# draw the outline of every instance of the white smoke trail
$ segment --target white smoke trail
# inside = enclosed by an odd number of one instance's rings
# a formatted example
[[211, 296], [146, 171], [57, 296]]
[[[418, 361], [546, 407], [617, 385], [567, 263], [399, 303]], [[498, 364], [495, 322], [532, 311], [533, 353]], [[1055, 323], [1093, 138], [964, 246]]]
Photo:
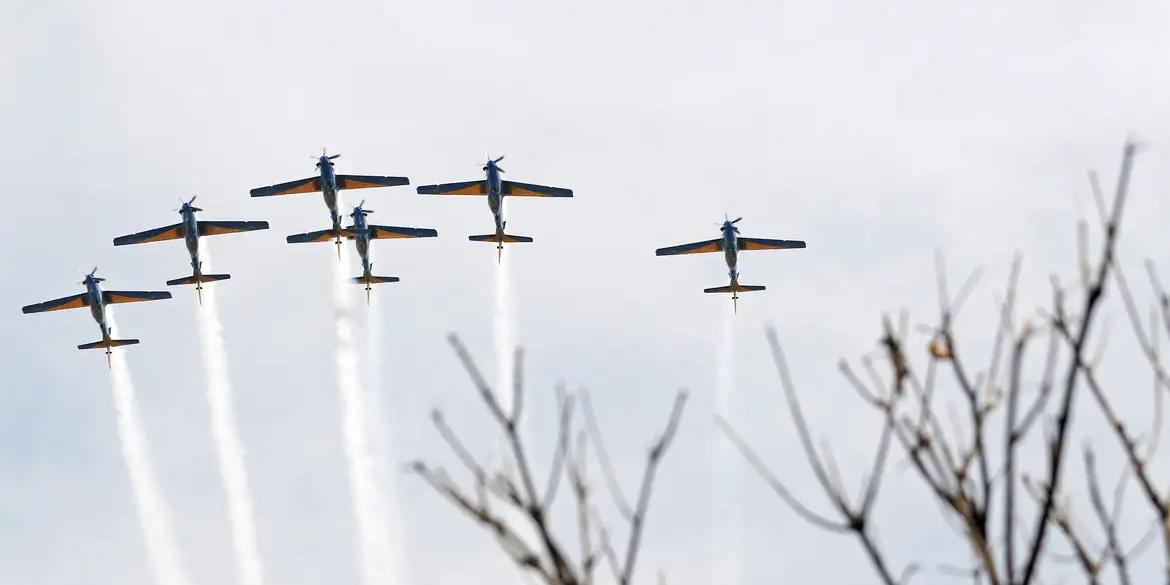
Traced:
[[514, 354], [516, 347], [514, 328], [515, 315], [512, 302], [511, 263], [507, 256], [503, 256], [497, 265], [496, 278], [494, 318], [494, 343], [496, 355], [496, 387], [497, 397], [505, 412], [510, 412], [513, 401], [513, 381]]
[[[240, 585], [263, 585], [262, 565], [256, 537], [253, 499], [249, 484], [243, 446], [236, 427], [226, 353], [214, 287], [208, 287], [202, 291], [202, 303], [197, 306], [197, 320], [207, 387], [206, 391], [213, 439], [220, 473], [226, 494], [239, 580]], [[210, 251], [204, 246], [201, 254], [205, 263], [210, 265]]]
[[355, 346], [351, 309], [351, 297], [355, 292], [346, 273], [349, 253], [343, 251], [341, 261], [336, 263], [334, 269], [333, 295], [337, 340], [336, 359], [338, 383], [342, 406], [343, 437], [350, 476], [350, 483], [364, 576], [366, 585], [388, 585], [394, 577], [390, 540], [385, 521], [386, 517], [378, 487], [376, 467], [371, 451], [368, 416], [372, 413], [366, 402], [359, 374], [358, 352]]
[[[127, 467], [137, 513], [144, 537], [145, 548], [158, 585], [186, 585], [190, 582], [182, 565], [181, 556], [171, 526], [168, 508], [159, 488], [151, 460], [144, 431], [140, 423], [132, 378], [122, 350], [118, 350], [111, 357], [110, 377], [120, 440], [124, 459]], [[116, 331], [112, 311], [107, 314], [110, 327]]]
[[376, 485], [383, 486], [382, 497], [388, 504], [386, 520], [387, 548], [390, 575], [395, 583], [410, 583], [397, 497], [396, 477], [389, 473], [384, 462], [396, 461], [393, 434], [386, 431], [390, 426], [386, 424], [386, 403], [383, 397], [382, 365], [388, 361], [383, 349], [382, 320], [382, 305], [376, 297], [371, 297], [366, 317], [366, 331], [365, 355], [367, 374], [368, 421], [372, 442], [371, 455], [375, 464]]
[[[707, 581], [732, 583], [741, 582], [740, 563], [741, 512], [736, 492], [738, 472], [738, 462], [729, 441], [716, 433], [712, 433], [709, 455], [712, 459], [712, 485], [714, 508], [713, 553], [708, 567], [712, 573]], [[722, 320], [717, 360], [715, 406], [716, 414], [728, 420], [734, 420], [734, 409], [736, 338], [735, 315], [732, 306], [727, 306]]]

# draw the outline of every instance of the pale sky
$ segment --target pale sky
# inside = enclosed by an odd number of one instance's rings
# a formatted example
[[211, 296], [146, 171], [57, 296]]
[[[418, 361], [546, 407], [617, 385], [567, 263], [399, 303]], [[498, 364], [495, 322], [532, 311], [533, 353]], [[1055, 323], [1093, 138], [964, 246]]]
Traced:
[[[730, 416], [793, 488], [819, 510], [827, 509], [796, 442], [764, 344], [763, 324], [776, 325], [818, 434], [831, 441], [851, 486], [857, 485], [878, 427], [835, 370], [837, 362], [875, 349], [882, 313], [908, 309], [915, 323], [929, 323], [935, 307], [933, 256], [941, 249], [956, 280], [978, 266], [986, 270], [961, 322], [970, 352], [983, 357], [992, 341], [991, 319], [1014, 252], [1023, 253], [1022, 307], [1045, 303], [1050, 273], [1075, 278], [1075, 222], [1095, 217], [1084, 172], [1096, 167], [1111, 186], [1126, 135], [1148, 145], [1137, 163], [1121, 255], [1144, 304], [1150, 302], [1141, 264], [1148, 257], [1170, 273], [1165, 251], [1170, 202], [1170, 4], [1163, 2], [765, 2], [462, 1], [350, 2], [77, 2], [9, 0], [0, 27], [0, 176], [4, 177], [2, 328], [0, 420], [0, 582], [57, 585], [152, 583], [116, 431], [104, 358], [73, 348], [97, 337], [86, 311], [21, 316], [21, 306], [78, 292], [81, 272], [97, 265], [111, 289], [164, 290], [164, 281], [189, 274], [186, 251], [178, 241], [114, 249], [112, 237], [173, 223], [178, 200], [198, 193], [203, 219], [265, 219], [271, 231], [214, 238], [215, 270], [234, 277], [216, 284], [268, 583], [310, 585], [360, 582], [334, 372], [329, 280], [332, 246], [285, 245], [283, 236], [328, 226], [319, 195], [251, 200], [249, 188], [310, 176], [322, 145], [339, 154], [338, 173], [408, 175], [413, 185], [478, 178], [485, 152], [506, 155], [507, 179], [574, 188], [575, 198], [509, 200], [509, 232], [536, 238], [512, 249], [518, 341], [528, 350], [531, 442], [552, 453], [554, 385], [590, 388], [628, 491], [679, 387], [694, 394], [677, 442], [664, 462], [651, 510], [639, 576], [647, 582], [661, 569], [673, 584], [713, 583], [733, 571], [741, 583], [871, 582], [872, 572], [857, 543], [804, 525], [731, 451], [712, 423], [720, 333], [730, 301], [700, 291], [727, 282], [719, 255], [655, 258], [653, 248], [715, 237], [724, 212], [738, 218], [745, 236], [807, 240], [808, 249], [742, 255], [742, 282], [769, 286], [742, 299], [735, 321], [735, 383]], [[457, 467], [426, 418], [435, 406], [489, 457], [494, 433], [444, 337], [456, 331], [491, 371], [494, 250], [465, 236], [490, 231], [491, 216], [480, 198], [418, 197], [411, 186], [346, 194], [349, 203], [365, 197], [377, 223], [438, 228], [438, 240], [376, 242], [375, 264], [403, 281], [377, 289], [385, 354], [379, 362], [388, 466], [418, 458]], [[174, 287], [171, 301], [130, 306], [118, 312], [120, 329], [143, 343], [127, 350], [153, 458], [188, 570], [197, 584], [235, 583], [224, 496], [210, 439], [192, 290]], [[411, 584], [517, 583], [517, 574], [491, 539], [413, 476], [397, 476], [390, 502]], [[894, 563], [965, 565], [967, 554], [909, 468], [896, 459], [880, 503], [881, 539]], [[1116, 302], [1106, 308], [1114, 342], [1106, 363], [1138, 422], [1148, 419], [1148, 375], [1125, 351], [1129, 325]], [[1075, 450], [1094, 434], [1100, 416], [1087, 409]], [[1153, 575], [1163, 561], [1155, 547], [1138, 565], [1139, 575]], [[1137, 501], [1127, 535], [1141, 532]]]

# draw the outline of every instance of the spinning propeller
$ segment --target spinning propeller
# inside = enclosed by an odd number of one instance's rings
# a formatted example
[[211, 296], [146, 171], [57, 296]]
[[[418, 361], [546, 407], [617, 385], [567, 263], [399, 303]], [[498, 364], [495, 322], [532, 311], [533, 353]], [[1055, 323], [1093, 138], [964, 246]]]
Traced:
[[[320, 156], [313, 155], [310, 157], [317, 161], [316, 166], [321, 166], [321, 160], [324, 159], [327, 161], [331, 161], [341, 156], [338, 154], [328, 155], [325, 147], [323, 147], [322, 152]], [[333, 163], [328, 162], [332, 167]]]
[[489, 166], [495, 166], [496, 170], [502, 173], [506, 171], [496, 165], [506, 157], [503, 155], [493, 160], [490, 155], [491, 154], [487, 155], [488, 161], [483, 168], [485, 172]]
[[[95, 275], [98, 268], [95, 266], [91, 271], [87, 273], [83, 270], [80, 271], [87, 277], [91, 277], [97, 282], [102, 282], [106, 279], [100, 277], [96, 277]], [[87, 280], [84, 280], [78, 283], [83, 285], [86, 284]]]
[[180, 208], [173, 210], [183, 214], [184, 208], [189, 207], [192, 211], [199, 212], [204, 211], [200, 208], [193, 206], [193, 202], [197, 199], [197, 194], [190, 199], [190, 200], [185, 202], [180, 199]]

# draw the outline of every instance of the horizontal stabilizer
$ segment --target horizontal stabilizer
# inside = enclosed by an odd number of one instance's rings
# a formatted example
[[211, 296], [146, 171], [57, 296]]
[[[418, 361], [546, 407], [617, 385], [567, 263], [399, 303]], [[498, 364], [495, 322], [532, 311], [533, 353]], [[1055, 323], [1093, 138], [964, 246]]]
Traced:
[[190, 285], [199, 283], [225, 280], [230, 279], [230, 275], [226, 274], [203, 274], [198, 277], [194, 276], [190, 276], [177, 279], [169, 280], [165, 283], [170, 286], [181, 285]]
[[399, 277], [389, 276], [373, 276], [367, 277], [363, 276], [359, 276], [352, 279], [353, 282], [359, 284], [368, 284], [389, 283], [398, 282], [400, 281]]
[[110, 348], [129, 345], [139, 344], [141, 340], [135, 339], [105, 339], [100, 341], [78, 345], [78, 350], [83, 350], [103, 348]]
[[323, 242], [331, 241], [340, 236], [348, 237], [352, 237], [353, 233], [348, 230], [341, 230], [340, 233], [332, 229], [324, 230], [299, 234], [291, 235], [286, 238], [287, 243], [300, 243]]
[[744, 292], [761, 291], [766, 289], [766, 286], [754, 285], [731, 284], [731, 285], [704, 289], [704, 293], [733, 293]]
[[532, 237], [511, 235], [507, 234], [497, 233], [498, 234], [478, 235], [469, 236], [469, 240], [476, 241], [502, 243], [526, 243], [533, 242]]

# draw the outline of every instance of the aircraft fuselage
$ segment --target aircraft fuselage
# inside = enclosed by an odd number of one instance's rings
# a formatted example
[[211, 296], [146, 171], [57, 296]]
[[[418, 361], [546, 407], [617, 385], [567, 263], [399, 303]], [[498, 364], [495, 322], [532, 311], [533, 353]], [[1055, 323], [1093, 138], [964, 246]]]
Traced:
[[370, 276], [371, 266], [369, 260], [369, 249], [370, 235], [364, 213], [359, 212], [355, 212], [353, 217], [354, 221], [353, 237], [362, 263], [364, 276]]
[[489, 207], [493, 214], [496, 226], [497, 232], [502, 233], [504, 229], [503, 208], [503, 201], [504, 195], [502, 185], [502, 181], [499, 170], [495, 163], [489, 161], [485, 167], [486, 177], [487, 196]]
[[87, 275], [84, 283], [86, 287], [89, 307], [94, 320], [98, 323], [104, 339], [110, 338], [110, 331], [106, 319], [102, 292], [97, 278], [91, 275]]
[[736, 229], [729, 222], [725, 222], [721, 229], [723, 236], [723, 247], [726, 263], [729, 269], [729, 276], [732, 283], [736, 283], [738, 278], [737, 267], [738, 245], [738, 238]]
[[189, 253], [193, 274], [200, 275], [201, 264], [199, 257], [199, 228], [194, 209], [188, 204], [184, 204], [181, 211], [182, 215], [182, 228], [186, 247]]
[[329, 209], [333, 228], [336, 232], [341, 230], [341, 221], [338, 209], [338, 193], [336, 177], [333, 167], [333, 163], [326, 157], [322, 156], [317, 164], [320, 172], [321, 189], [325, 203]]

